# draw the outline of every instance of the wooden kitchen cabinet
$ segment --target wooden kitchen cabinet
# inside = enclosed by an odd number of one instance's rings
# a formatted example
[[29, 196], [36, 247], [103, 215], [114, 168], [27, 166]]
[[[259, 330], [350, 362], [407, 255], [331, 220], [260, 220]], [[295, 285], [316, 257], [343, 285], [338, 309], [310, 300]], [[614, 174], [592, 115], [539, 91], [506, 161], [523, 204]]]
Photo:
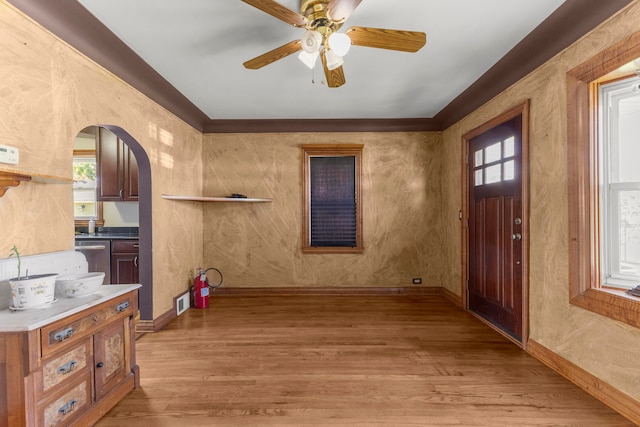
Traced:
[[0, 333], [0, 386], [4, 389], [0, 396], [0, 426], [63, 426], [72, 425], [85, 426], [94, 424], [130, 391], [139, 385], [139, 373], [135, 357], [134, 319], [137, 313], [138, 301], [138, 290], [133, 290], [30, 331]]
[[113, 240], [111, 247], [111, 284], [122, 284], [139, 283], [139, 240]]
[[138, 166], [134, 155], [126, 144], [114, 134], [108, 130], [100, 127], [96, 142], [97, 201], [138, 201]]

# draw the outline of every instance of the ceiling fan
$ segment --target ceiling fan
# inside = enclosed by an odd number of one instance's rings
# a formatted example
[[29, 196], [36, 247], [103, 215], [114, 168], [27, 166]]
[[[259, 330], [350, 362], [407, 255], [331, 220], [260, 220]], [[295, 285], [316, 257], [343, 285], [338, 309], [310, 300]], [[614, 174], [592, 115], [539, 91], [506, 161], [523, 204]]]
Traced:
[[426, 44], [426, 34], [421, 32], [353, 26], [342, 33], [337, 32], [362, 0], [300, 0], [300, 14], [273, 0], [241, 0], [244, 2], [293, 26], [307, 29], [300, 40], [295, 40], [243, 63], [247, 69], [258, 69], [300, 51], [298, 58], [310, 68], [314, 67], [318, 57], [320, 57], [325, 73], [327, 85], [331, 87], [340, 87], [346, 82], [342, 68], [343, 57], [352, 45], [410, 52], [416, 52]]

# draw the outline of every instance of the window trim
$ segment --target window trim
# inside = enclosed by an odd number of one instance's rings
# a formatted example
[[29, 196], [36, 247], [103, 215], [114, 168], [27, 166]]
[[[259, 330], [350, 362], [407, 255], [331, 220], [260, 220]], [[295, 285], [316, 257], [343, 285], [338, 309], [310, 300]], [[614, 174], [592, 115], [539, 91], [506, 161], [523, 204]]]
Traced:
[[[611, 127], [610, 123], [617, 122], [619, 118], [619, 110], [621, 101], [630, 97], [640, 98], [640, 93], [631, 88], [640, 82], [640, 77], [634, 73], [621, 77], [617, 76], [597, 81], [598, 101], [598, 123], [602, 124], [598, 131], [598, 147], [601, 154], [599, 176], [601, 186], [599, 195], [603, 208], [600, 213], [601, 238], [607, 247], [607, 251], [601, 251], [601, 280], [602, 286], [625, 290], [636, 286], [640, 280], [637, 276], [625, 275], [619, 268], [621, 260], [619, 227], [617, 206], [621, 196], [624, 191], [640, 189], [640, 181], [630, 181], [612, 177], [609, 172], [616, 172], [610, 165], [620, 163], [620, 138], [610, 131], [618, 127]], [[615, 105], [616, 109], [610, 110]]]
[[635, 327], [640, 327], [640, 298], [633, 297], [620, 290], [602, 287], [600, 283], [599, 216], [598, 138], [597, 80], [631, 61], [640, 57], [640, 31], [596, 55], [567, 73], [567, 107], [569, 234], [569, 303]]
[[[302, 252], [305, 254], [360, 254], [364, 252], [362, 230], [363, 219], [362, 212], [362, 196], [361, 185], [363, 144], [302, 144], [303, 160], [303, 219], [302, 242]], [[310, 191], [310, 158], [316, 156], [351, 156], [355, 157], [355, 167], [356, 229], [356, 247], [311, 247], [310, 229], [311, 225], [310, 216], [310, 202], [311, 198]]]

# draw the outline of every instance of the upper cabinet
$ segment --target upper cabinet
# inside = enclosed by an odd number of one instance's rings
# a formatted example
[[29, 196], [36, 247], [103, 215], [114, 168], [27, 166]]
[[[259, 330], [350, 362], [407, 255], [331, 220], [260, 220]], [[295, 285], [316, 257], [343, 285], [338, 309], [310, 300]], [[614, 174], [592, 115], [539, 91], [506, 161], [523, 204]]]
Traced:
[[97, 139], [96, 149], [97, 171], [98, 180], [97, 185], [97, 201], [138, 201], [138, 166], [134, 155], [126, 144], [119, 139], [116, 135], [104, 128], [99, 128], [99, 135]]

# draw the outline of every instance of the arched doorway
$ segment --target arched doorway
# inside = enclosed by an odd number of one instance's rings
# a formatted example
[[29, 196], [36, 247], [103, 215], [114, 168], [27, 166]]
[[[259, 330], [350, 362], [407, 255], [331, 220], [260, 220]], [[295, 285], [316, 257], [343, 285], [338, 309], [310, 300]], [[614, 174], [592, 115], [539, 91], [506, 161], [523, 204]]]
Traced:
[[[74, 175], [78, 180], [78, 187], [74, 186], [74, 214], [76, 229], [86, 232], [91, 218], [95, 219], [95, 225], [108, 226], [109, 231], [95, 235], [76, 236], [76, 247], [87, 256], [91, 253], [90, 268], [106, 272], [105, 283], [126, 283], [139, 282], [142, 286], [139, 293], [140, 320], [153, 323], [153, 290], [151, 192], [151, 172], [149, 159], [144, 149], [130, 134], [120, 127], [112, 125], [94, 125], [83, 129], [76, 138], [74, 146]], [[128, 248], [129, 244], [119, 241], [118, 248], [120, 253], [114, 254], [114, 241], [109, 237], [115, 232], [121, 239], [124, 234], [135, 232], [131, 227], [121, 227], [135, 225], [136, 240], [132, 241], [130, 250], [123, 250], [123, 245]], [[98, 147], [101, 154], [111, 160], [98, 162], [107, 171], [105, 180], [97, 179], [96, 161], [99, 160]], [[124, 153], [120, 147], [124, 143], [126, 147]], [[88, 251], [79, 248], [92, 247]], [[135, 253], [129, 251], [136, 246]], [[122, 160], [118, 160], [120, 155], [124, 156]], [[125, 174], [123, 183], [121, 174]]]
[[140, 282], [142, 286], [139, 292], [140, 320], [153, 320], [153, 278], [152, 235], [152, 196], [151, 171], [149, 159], [144, 149], [130, 134], [120, 127], [112, 125], [100, 125], [113, 133], [125, 143], [133, 153], [138, 164], [139, 208], [140, 272]]

